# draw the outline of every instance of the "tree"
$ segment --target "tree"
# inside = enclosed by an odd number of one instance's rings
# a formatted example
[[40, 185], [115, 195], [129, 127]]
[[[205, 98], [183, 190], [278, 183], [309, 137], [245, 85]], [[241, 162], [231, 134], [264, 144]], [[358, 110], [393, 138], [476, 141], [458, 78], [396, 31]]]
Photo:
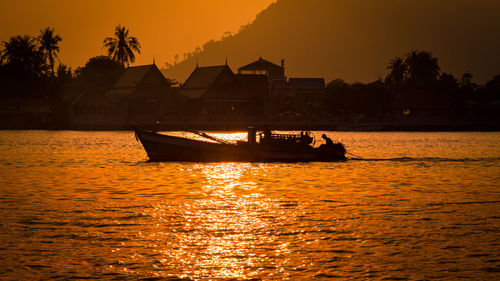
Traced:
[[500, 94], [500, 74], [499, 74], [495, 76], [492, 79], [486, 83], [486, 87], [487, 89], [491, 89], [495, 91]]
[[58, 68], [57, 69], [57, 75], [56, 75], [58, 79], [67, 80], [69, 80], [73, 79], [73, 76], [71, 68], [64, 64], [59, 64]]
[[488, 101], [499, 100], [500, 100], [500, 74], [499, 74], [495, 76], [491, 79], [491, 80], [487, 82], [484, 88], [484, 94], [486, 97]]
[[453, 75], [449, 73], [443, 72], [440, 76], [439, 81], [440, 87], [440, 91], [445, 92], [450, 92], [457, 91], [459, 88], [459, 84], [457, 80]]
[[52, 75], [55, 75], [54, 68], [54, 64], [55, 64], [54, 60], [58, 57], [57, 53], [59, 52], [58, 42], [62, 41], [62, 38], [58, 35], [54, 33], [54, 29], [47, 27], [44, 29], [40, 30], [41, 34], [38, 38], [39, 45], [39, 49], [43, 54], [46, 60], [48, 60], [48, 64], [50, 67]]
[[112, 58], [123, 65], [129, 66], [129, 63], [135, 61], [134, 51], [140, 54], [140, 50], [141, 46], [136, 37], [129, 36], [129, 30], [125, 26], [117, 25], [115, 29], [114, 37], [109, 37], [105, 38], [103, 42], [105, 47], [108, 49], [108, 56]]
[[45, 62], [43, 55], [36, 45], [36, 40], [30, 36], [24, 35], [18, 35], [10, 38], [9, 41], [4, 41], [1, 53], [3, 63], [0, 67], [0, 83], [2, 86], [0, 93], [1, 98], [37, 98], [47, 96], [49, 80], [47, 78], [47, 73], [48, 67]]
[[2, 60], [6, 65], [9, 65], [17, 69], [23, 70], [37, 76], [41, 76], [45, 73], [47, 66], [44, 61], [43, 56], [35, 44], [36, 40], [29, 36], [25, 35], [18, 35], [10, 38], [10, 40], [3, 42], [4, 47], [1, 52]]
[[388, 67], [386, 68], [391, 71], [390, 72], [387, 77], [387, 81], [397, 85], [401, 85], [404, 81], [407, 70], [407, 66], [404, 60], [400, 57], [394, 57], [390, 62]]
[[78, 81], [83, 89], [91, 89], [100, 92], [104, 92], [112, 88], [112, 87], [120, 77], [123, 74], [124, 68], [123, 64], [109, 57], [105, 56], [98, 56], [92, 58], [86, 63], [84, 67], [77, 68], [75, 72], [75, 76]]
[[472, 90], [478, 87], [477, 86], [476, 84], [472, 82], [473, 77], [474, 77], [472, 73], [468, 71], [464, 73], [463, 72], [460, 83], [461, 88], [471, 90]]
[[439, 76], [440, 70], [438, 63], [438, 59], [432, 56], [430, 52], [414, 50], [406, 54], [405, 63], [407, 67], [408, 75], [408, 80], [411, 84], [424, 86], [436, 81]]

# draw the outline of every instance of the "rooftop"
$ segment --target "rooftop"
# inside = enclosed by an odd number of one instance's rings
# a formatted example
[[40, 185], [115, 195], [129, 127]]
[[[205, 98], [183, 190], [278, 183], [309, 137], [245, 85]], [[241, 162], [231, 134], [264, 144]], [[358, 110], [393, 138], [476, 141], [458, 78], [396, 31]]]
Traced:
[[146, 65], [131, 67], [127, 68], [124, 73], [115, 85], [114, 88], [131, 88], [135, 87], [142, 81], [149, 71], [155, 69], [159, 71], [156, 65], [154, 64], [150, 64], [152, 65]]
[[258, 60], [247, 65], [243, 66], [238, 69], [238, 71], [247, 71], [266, 70], [274, 69], [277, 70], [283, 70], [283, 67], [282, 67], [264, 59], [263, 60], [261, 56]]
[[201, 89], [208, 88], [223, 71], [227, 68], [231, 71], [227, 65], [220, 65], [218, 66], [197, 67], [191, 74], [186, 81], [182, 87], [184, 90], [191, 89]]

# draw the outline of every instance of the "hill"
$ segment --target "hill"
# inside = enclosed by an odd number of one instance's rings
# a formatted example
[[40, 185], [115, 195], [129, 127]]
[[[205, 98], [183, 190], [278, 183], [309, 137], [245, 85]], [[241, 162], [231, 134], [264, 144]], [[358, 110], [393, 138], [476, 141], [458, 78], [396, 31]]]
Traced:
[[167, 76], [183, 82], [199, 61], [200, 66], [223, 64], [227, 58], [229, 66], [235, 71], [239, 67], [262, 57], [279, 64], [282, 58], [285, 58], [286, 76], [325, 77], [328, 81], [335, 78], [341, 78], [347, 81], [355, 81], [366, 82], [385, 77], [389, 60], [415, 49], [430, 51], [438, 58], [442, 70], [453, 74], [457, 77], [467, 71], [473, 73], [477, 82], [484, 82], [500, 72], [500, 6], [500, 0], [424, 0], [412, 1], [390, 0], [279, 0], [258, 14], [254, 22], [241, 28], [237, 34], [229, 35], [218, 41], [213, 40], [205, 44], [202, 49], [164, 71]]

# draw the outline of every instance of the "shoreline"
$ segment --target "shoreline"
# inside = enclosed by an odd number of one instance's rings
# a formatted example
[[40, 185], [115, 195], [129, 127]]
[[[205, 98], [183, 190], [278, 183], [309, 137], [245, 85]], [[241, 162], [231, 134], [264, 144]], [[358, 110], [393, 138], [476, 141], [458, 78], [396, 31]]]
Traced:
[[[253, 126], [259, 129], [267, 125], [273, 130], [288, 131], [299, 131], [303, 130], [318, 131], [345, 131], [368, 132], [471, 132], [475, 131], [480, 132], [496, 132], [500, 131], [500, 124], [482, 124], [472, 123], [450, 124], [423, 125], [415, 124], [376, 124], [340, 125], [332, 123], [319, 123], [315, 124], [307, 123], [277, 123], [270, 122], [266, 123], [187, 123], [180, 123], [160, 124], [155, 126], [151, 124], [137, 124], [136, 127], [148, 130], [155, 129], [159, 131], [178, 131], [191, 130], [214, 131], [247, 131], [248, 126]], [[28, 130], [71, 131], [133, 131], [133, 126], [128, 124], [105, 124], [101, 125], [83, 125], [63, 127], [49, 126], [44, 126], [0, 128], [0, 131], [15, 130], [13, 131]]]

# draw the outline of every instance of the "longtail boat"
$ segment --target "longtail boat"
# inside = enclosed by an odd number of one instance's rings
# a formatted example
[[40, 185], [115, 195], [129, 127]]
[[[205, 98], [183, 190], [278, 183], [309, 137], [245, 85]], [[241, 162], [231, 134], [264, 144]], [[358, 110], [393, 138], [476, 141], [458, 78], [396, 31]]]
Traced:
[[190, 131], [212, 141], [205, 141], [163, 134], [153, 131], [135, 129], [135, 135], [142, 145], [151, 161], [175, 161], [208, 162], [233, 161], [238, 162], [298, 162], [319, 161], [326, 162], [347, 160], [345, 156], [346, 151], [342, 143], [336, 143], [324, 144], [318, 147], [313, 147], [314, 135], [308, 131], [304, 131], [297, 134], [274, 134], [267, 129], [260, 133], [257, 142], [257, 130], [253, 127], [249, 127], [247, 141], [228, 142], [198, 131]]

